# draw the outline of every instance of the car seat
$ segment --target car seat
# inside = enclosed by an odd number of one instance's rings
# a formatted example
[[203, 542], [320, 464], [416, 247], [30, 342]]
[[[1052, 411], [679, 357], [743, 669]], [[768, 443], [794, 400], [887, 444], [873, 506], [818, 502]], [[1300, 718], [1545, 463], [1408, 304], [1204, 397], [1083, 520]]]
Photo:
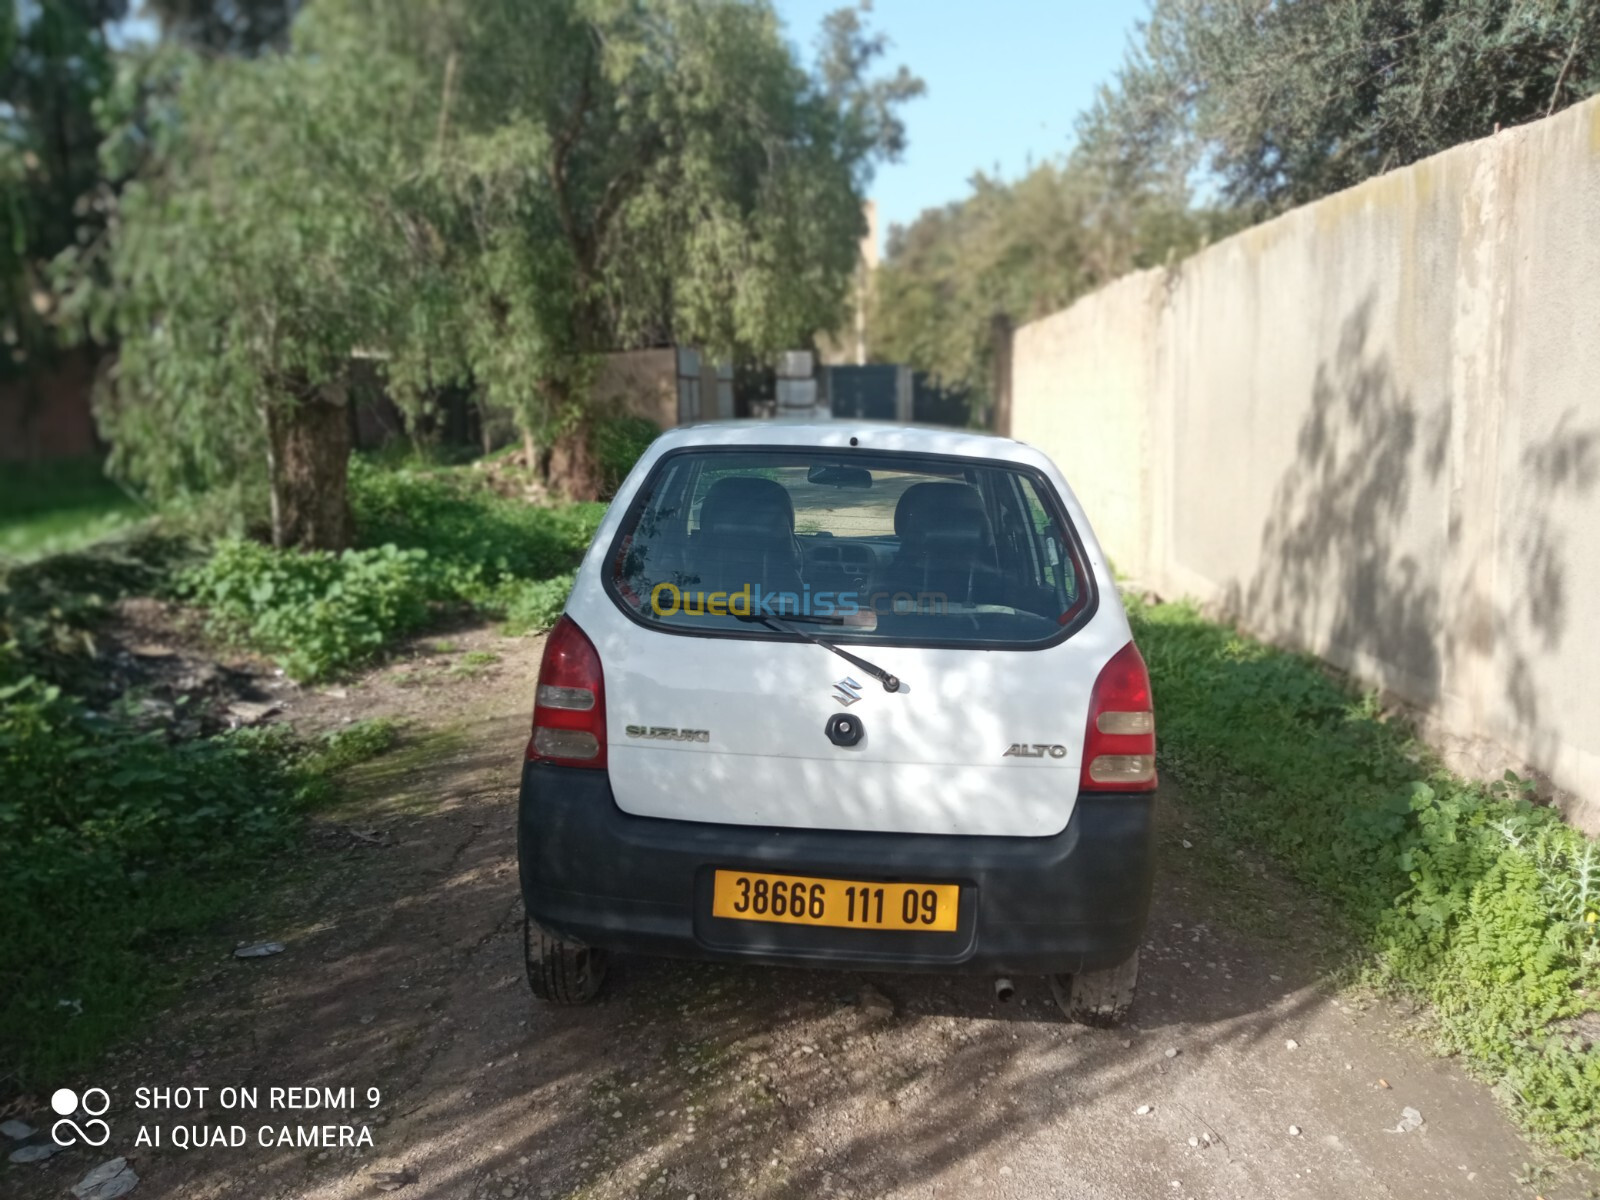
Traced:
[[734, 476], [715, 481], [701, 503], [698, 532], [692, 545], [693, 573], [699, 576], [699, 587], [707, 591], [737, 592], [749, 584], [757, 592], [802, 592], [802, 556], [794, 531], [794, 510], [787, 490], [774, 480], [751, 476]]
[[908, 487], [897, 504], [893, 523], [901, 541], [889, 573], [890, 590], [896, 596], [906, 592], [915, 599], [941, 593], [949, 603], [993, 603], [1002, 591], [993, 530], [979, 491], [966, 483], [924, 482]]

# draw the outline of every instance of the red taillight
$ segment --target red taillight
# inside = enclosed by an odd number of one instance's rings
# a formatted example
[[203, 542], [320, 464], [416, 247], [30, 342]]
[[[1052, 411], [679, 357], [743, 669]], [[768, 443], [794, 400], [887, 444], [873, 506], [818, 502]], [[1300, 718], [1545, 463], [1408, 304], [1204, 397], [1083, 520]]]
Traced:
[[1150, 684], [1146, 666], [1135, 644], [1130, 642], [1111, 658], [1100, 673], [1092, 691], [1079, 787], [1086, 791], [1148, 792], [1156, 788], [1154, 719]]
[[539, 673], [532, 733], [525, 756], [530, 760], [569, 766], [600, 768], [606, 767], [606, 740], [603, 672], [599, 657], [590, 639], [570, 617], [563, 615], [548, 637]]

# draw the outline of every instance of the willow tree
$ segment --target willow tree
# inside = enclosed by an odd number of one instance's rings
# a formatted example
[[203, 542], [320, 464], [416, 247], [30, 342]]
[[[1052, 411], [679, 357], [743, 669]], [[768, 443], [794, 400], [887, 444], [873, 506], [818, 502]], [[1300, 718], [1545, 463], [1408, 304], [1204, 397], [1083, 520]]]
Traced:
[[386, 346], [427, 290], [416, 286], [432, 257], [403, 199], [420, 188], [421, 121], [407, 100], [417, 92], [406, 63], [373, 55], [352, 87], [347, 63], [281, 55], [253, 62], [162, 53], [125, 79], [110, 102], [125, 109], [104, 149], [110, 174], [140, 165], [120, 195], [102, 254], [80, 256], [75, 300], [99, 335], [120, 345], [111, 388], [100, 400], [97, 416], [113, 447], [112, 468], [159, 497], [232, 485], [269, 495], [273, 541], [280, 546], [335, 547], [347, 544], [351, 534], [345, 484], [350, 441], [347, 403], [356, 356]]
[[530, 447], [553, 453], [557, 481], [581, 495], [595, 485], [586, 454], [589, 382], [597, 356], [612, 349], [665, 340], [699, 345], [718, 355], [765, 356], [841, 324], [856, 263], [864, 191], [875, 161], [899, 153], [905, 135], [895, 110], [922, 87], [905, 72], [874, 79], [870, 72], [885, 48], [850, 11], [829, 18], [815, 76], [801, 69], [769, 5], [729, 0], [558, 0], [393, 4], [388, 0], [321, 0], [302, 25], [304, 47], [328, 58], [367, 53], [374, 44], [415, 65], [439, 101], [432, 152], [436, 225], [455, 302], [448, 322], [432, 324], [397, 348], [390, 371], [418, 387], [454, 373], [516, 412]]
[[584, 455], [590, 376], [600, 353], [664, 337], [724, 353], [765, 354], [837, 325], [843, 314], [863, 223], [860, 202], [874, 162], [904, 142], [895, 107], [922, 86], [908, 75], [868, 78], [883, 49], [851, 12], [830, 20], [815, 76], [801, 69], [768, 4], [730, 0], [318, 0], [297, 18], [288, 52], [247, 61], [169, 55], [138, 65], [119, 90], [106, 154], [143, 161], [119, 202], [103, 254], [80, 256], [78, 297], [122, 354], [100, 415], [121, 472], [159, 495], [265, 478], [278, 545], [341, 546], [351, 534], [344, 495], [350, 390], [358, 359], [379, 363], [393, 394], [413, 410], [441, 387], [469, 385], [515, 411], [530, 443], [555, 456], [577, 494], [594, 486]]

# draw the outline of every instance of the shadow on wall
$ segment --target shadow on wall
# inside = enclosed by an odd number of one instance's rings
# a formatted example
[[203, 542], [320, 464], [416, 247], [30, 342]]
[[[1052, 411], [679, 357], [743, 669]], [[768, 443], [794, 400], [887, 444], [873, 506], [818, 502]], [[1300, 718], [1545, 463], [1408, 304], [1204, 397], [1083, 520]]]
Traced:
[[[1475, 552], [1462, 546], [1462, 514], [1441, 482], [1450, 459], [1451, 408], [1422, 412], [1408, 389], [1397, 383], [1388, 353], [1371, 348], [1374, 299], [1370, 294], [1343, 322], [1336, 353], [1317, 367], [1310, 410], [1298, 433], [1295, 462], [1279, 481], [1261, 538], [1259, 566], [1247, 587], [1230, 589], [1226, 603], [1258, 628], [1324, 654], [1343, 667], [1376, 668], [1380, 683], [1415, 705], [1435, 706], [1441, 698], [1447, 662], [1493, 656], [1518, 725], [1533, 729], [1541, 716], [1532, 656], [1558, 652], [1571, 619], [1565, 568], [1568, 535], [1556, 501], [1586, 496], [1600, 477], [1600, 433], [1574, 428], [1574, 413], [1565, 414], [1547, 439], [1527, 445], [1519, 457], [1518, 496], [1497, 496], [1501, 538], [1511, 538], [1511, 572], [1492, 593], [1457, 596], [1447, 578], [1471, 578], [1471, 570], [1451, 572], [1452, 556]], [[1417, 504], [1450, 505], [1449, 519], [1415, 521], [1410, 509]], [[1497, 488], [1499, 480], [1468, 467], [1461, 482], [1472, 489]], [[1430, 528], [1448, 531], [1430, 546]], [[1498, 469], [1490, 454], [1485, 471]]]
[[[1564, 495], [1581, 499], [1589, 495], [1600, 478], [1600, 432], [1573, 428], [1576, 418], [1570, 409], [1563, 414], [1550, 438], [1528, 445], [1521, 454], [1519, 478], [1529, 489], [1515, 551], [1516, 570], [1511, 584], [1499, 598], [1505, 605], [1494, 622], [1495, 635], [1506, 645], [1533, 645], [1544, 655], [1560, 650], [1570, 623], [1569, 590], [1564, 576], [1569, 529], [1552, 517], [1555, 502]], [[1526, 654], [1512, 654], [1507, 690], [1517, 721], [1525, 727], [1535, 727], [1541, 715], [1536, 687]]]
[[1441, 688], [1440, 581], [1414, 554], [1396, 552], [1396, 535], [1413, 500], [1413, 481], [1437, 482], [1446, 464], [1450, 431], [1448, 409], [1424, 421], [1411, 395], [1397, 385], [1387, 355], [1368, 350], [1374, 301], [1370, 294], [1343, 323], [1335, 357], [1317, 366], [1310, 410], [1297, 435], [1295, 463], [1278, 482], [1270, 515], [1262, 533], [1259, 566], [1245, 593], [1229, 595], [1230, 606], [1262, 627], [1305, 647], [1324, 649], [1347, 667], [1355, 655], [1379, 661], [1388, 676], [1383, 682], [1419, 705], [1436, 701]]

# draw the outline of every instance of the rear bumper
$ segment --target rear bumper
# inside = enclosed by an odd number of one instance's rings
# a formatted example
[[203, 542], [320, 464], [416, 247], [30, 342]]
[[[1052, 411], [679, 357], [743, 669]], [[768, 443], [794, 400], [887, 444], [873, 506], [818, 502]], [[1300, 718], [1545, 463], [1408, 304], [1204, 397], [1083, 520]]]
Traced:
[[[518, 832], [522, 892], [528, 915], [555, 934], [590, 946], [644, 954], [714, 960], [947, 972], [1067, 973], [1116, 965], [1137, 949], [1146, 923], [1152, 882], [1154, 796], [1082, 795], [1065, 831], [1043, 839], [817, 831], [701, 823], [629, 816], [616, 807], [605, 772], [527, 763], [522, 778]], [[959, 928], [952, 933], [918, 933], [848, 930], [729, 920], [711, 917], [712, 874], [718, 867], [858, 880], [960, 884]]]

